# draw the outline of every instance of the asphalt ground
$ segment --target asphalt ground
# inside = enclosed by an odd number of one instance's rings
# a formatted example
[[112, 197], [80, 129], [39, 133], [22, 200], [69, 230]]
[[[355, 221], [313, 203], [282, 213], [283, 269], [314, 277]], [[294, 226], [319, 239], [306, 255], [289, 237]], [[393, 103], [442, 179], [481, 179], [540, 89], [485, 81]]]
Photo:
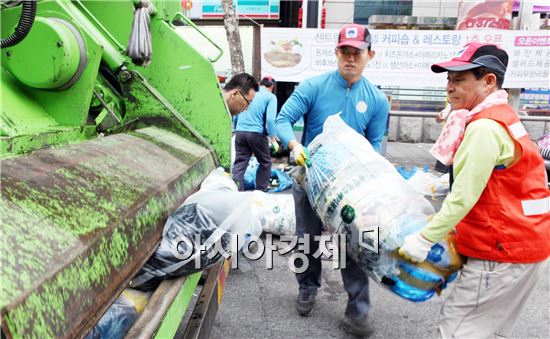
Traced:
[[[251, 268], [246, 272], [232, 269], [225, 284], [225, 293], [212, 330], [211, 338], [354, 338], [343, 331], [341, 327], [347, 296], [343, 288], [340, 273], [332, 268], [332, 260], [323, 261], [322, 286], [319, 291], [313, 313], [310, 317], [301, 317], [297, 315], [294, 306], [298, 288], [295, 278], [288, 265], [289, 254], [281, 255], [275, 252], [273, 258], [273, 269], [266, 269], [266, 257], [250, 262]], [[371, 307], [368, 320], [374, 331], [372, 338], [438, 338], [437, 324], [440, 309], [449, 290], [422, 303], [412, 303], [397, 296], [371, 281], [370, 285]], [[513, 333], [513, 338], [550, 338], [550, 293], [549, 264], [547, 260], [543, 274], [517, 323]], [[423, 168], [426, 164], [432, 172], [436, 163], [428, 153], [430, 144], [389, 143], [386, 157], [395, 165], [408, 167], [417, 166]], [[436, 209], [440, 208], [442, 200], [430, 200]], [[274, 244], [278, 243], [279, 238], [275, 237]]]

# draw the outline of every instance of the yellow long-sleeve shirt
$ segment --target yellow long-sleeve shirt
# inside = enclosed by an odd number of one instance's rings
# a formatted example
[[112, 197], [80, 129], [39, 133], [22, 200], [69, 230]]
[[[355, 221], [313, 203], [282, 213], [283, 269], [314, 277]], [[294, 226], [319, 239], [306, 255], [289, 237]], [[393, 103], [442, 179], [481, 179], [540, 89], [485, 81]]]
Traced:
[[468, 213], [477, 202], [486, 186], [491, 175], [496, 166], [503, 165], [507, 167], [519, 158], [519, 152], [515, 150], [515, 143], [504, 127], [492, 119], [481, 119], [471, 123], [467, 126], [463, 140], [455, 154], [453, 166], [454, 180], [452, 190], [444, 201], [440, 210], [421, 233], [427, 239], [433, 242], [437, 242], [444, 238]]

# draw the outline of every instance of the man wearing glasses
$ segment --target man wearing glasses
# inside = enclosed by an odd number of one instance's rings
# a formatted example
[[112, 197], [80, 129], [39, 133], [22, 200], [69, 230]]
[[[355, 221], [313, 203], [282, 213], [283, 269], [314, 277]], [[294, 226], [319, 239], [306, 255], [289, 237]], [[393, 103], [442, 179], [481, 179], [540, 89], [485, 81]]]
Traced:
[[261, 88], [248, 108], [236, 117], [235, 138], [235, 150], [236, 156], [233, 168], [233, 178], [237, 183], [240, 191], [244, 191], [244, 174], [253, 153], [259, 163], [259, 167], [256, 175], [255, 190], [267, 191], [271, 174], [271, 158], [268, 135], [275, 139], [275, 120], [277, 112], [277, 99], [273, 92], [275, 88], [275, 81], [272, 77], [266, 76], [260, 82]]
[[[380, 151], [389, 110], [389, 106], [386, 95], [367, 80], [362, 74], [367, 63], [376, 55], [371, 49], [371, 35], [364, 25], [351, 24], [343, 27], [340, 32], [335, 53], [339, 69], [306, 80], [300, 84], [283, 106], [276, 120], [276, 131], [278, 136], [292, 153], [297, 164], [303, 166], [312, 164], [304, 148], [322, 131], [325, 120], [331, 115], [340, 113], [341, 118], [352, 128], [367, 138], [375, 150]], [[309, 254], [305, 254], [308, 260], [305, 272], [297, 274], [299, 293], [295, 304], [298, 315], [309, 316], [312, 312], [317, 292], [321, 285], [321, 260], [312, 256], [317, 250], [320, 244], [313, 238], [322, 234], [323, 224], [312, 209], [302, 185], [294, 181], [292, 191], [295, 202], [296, 224], [296, 235], [302, 238], [305, 234], [309, 234]], [[344, 330], [358, 336], [368, 336], [371, 331], [367, 325], [367, 315], [370, 307], [367, 275], [350, 259], [346, 259], [346, 268], [341, 270], [344, 287], [348, 294], [348, 300], [345, 312]], [[296, 140], [291, 126], [303, 117], [304, 121], [304, 131], [301, 142]]]
[[223, 95], [231, 115], [234, 116], [239, 114], [249, 106], [259, 88], [258, 82], [250, 75], [246, 73], [241, 73], [233, 76], [223, 89]]

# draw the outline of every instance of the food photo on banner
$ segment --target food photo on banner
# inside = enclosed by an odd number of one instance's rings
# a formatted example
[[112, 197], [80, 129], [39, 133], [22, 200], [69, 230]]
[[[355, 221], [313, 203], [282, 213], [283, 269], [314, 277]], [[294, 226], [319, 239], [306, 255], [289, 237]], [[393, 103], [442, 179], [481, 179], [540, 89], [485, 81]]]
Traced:
[[457, 30], [476, 29], [510, 29], [511, 26], [512, 12], [514, 4], [514, 0], [460, 0], [457, 21]]

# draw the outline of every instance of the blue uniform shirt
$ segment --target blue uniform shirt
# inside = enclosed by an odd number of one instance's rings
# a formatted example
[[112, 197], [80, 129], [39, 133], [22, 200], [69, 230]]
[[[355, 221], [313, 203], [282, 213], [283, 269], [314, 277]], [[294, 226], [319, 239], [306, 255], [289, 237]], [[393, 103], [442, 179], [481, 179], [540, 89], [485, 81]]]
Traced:
[[275, 121], [277, 113], [277, 99], [275, 95], [270, 92], [262, 85], [254, 97], [248, 108], [237, 116], [235, 127], [235, 131], [252, 132], [263, 133], [267, 122], [267, 130], [269, 135], [275, 136]]
[[351, 127], [359, 133], [365, 136], [372, 145], [374, 149], [380, 152], [389, 112], [389, 104], [385, 94], [363, 77], [348, 89], [347, 82], [338, 71], [333, 71], [306, 80], [299, 85], [284, 105], [276, 120], [276, 133], [286, 147], [290, 141], [295, 139], [292, 127], [303, 115], [304, 121], [304, 131], [302, 143], [305, 147], [322, 131], [323, 125], [327, 117], [341, 112], [341, 118]]

